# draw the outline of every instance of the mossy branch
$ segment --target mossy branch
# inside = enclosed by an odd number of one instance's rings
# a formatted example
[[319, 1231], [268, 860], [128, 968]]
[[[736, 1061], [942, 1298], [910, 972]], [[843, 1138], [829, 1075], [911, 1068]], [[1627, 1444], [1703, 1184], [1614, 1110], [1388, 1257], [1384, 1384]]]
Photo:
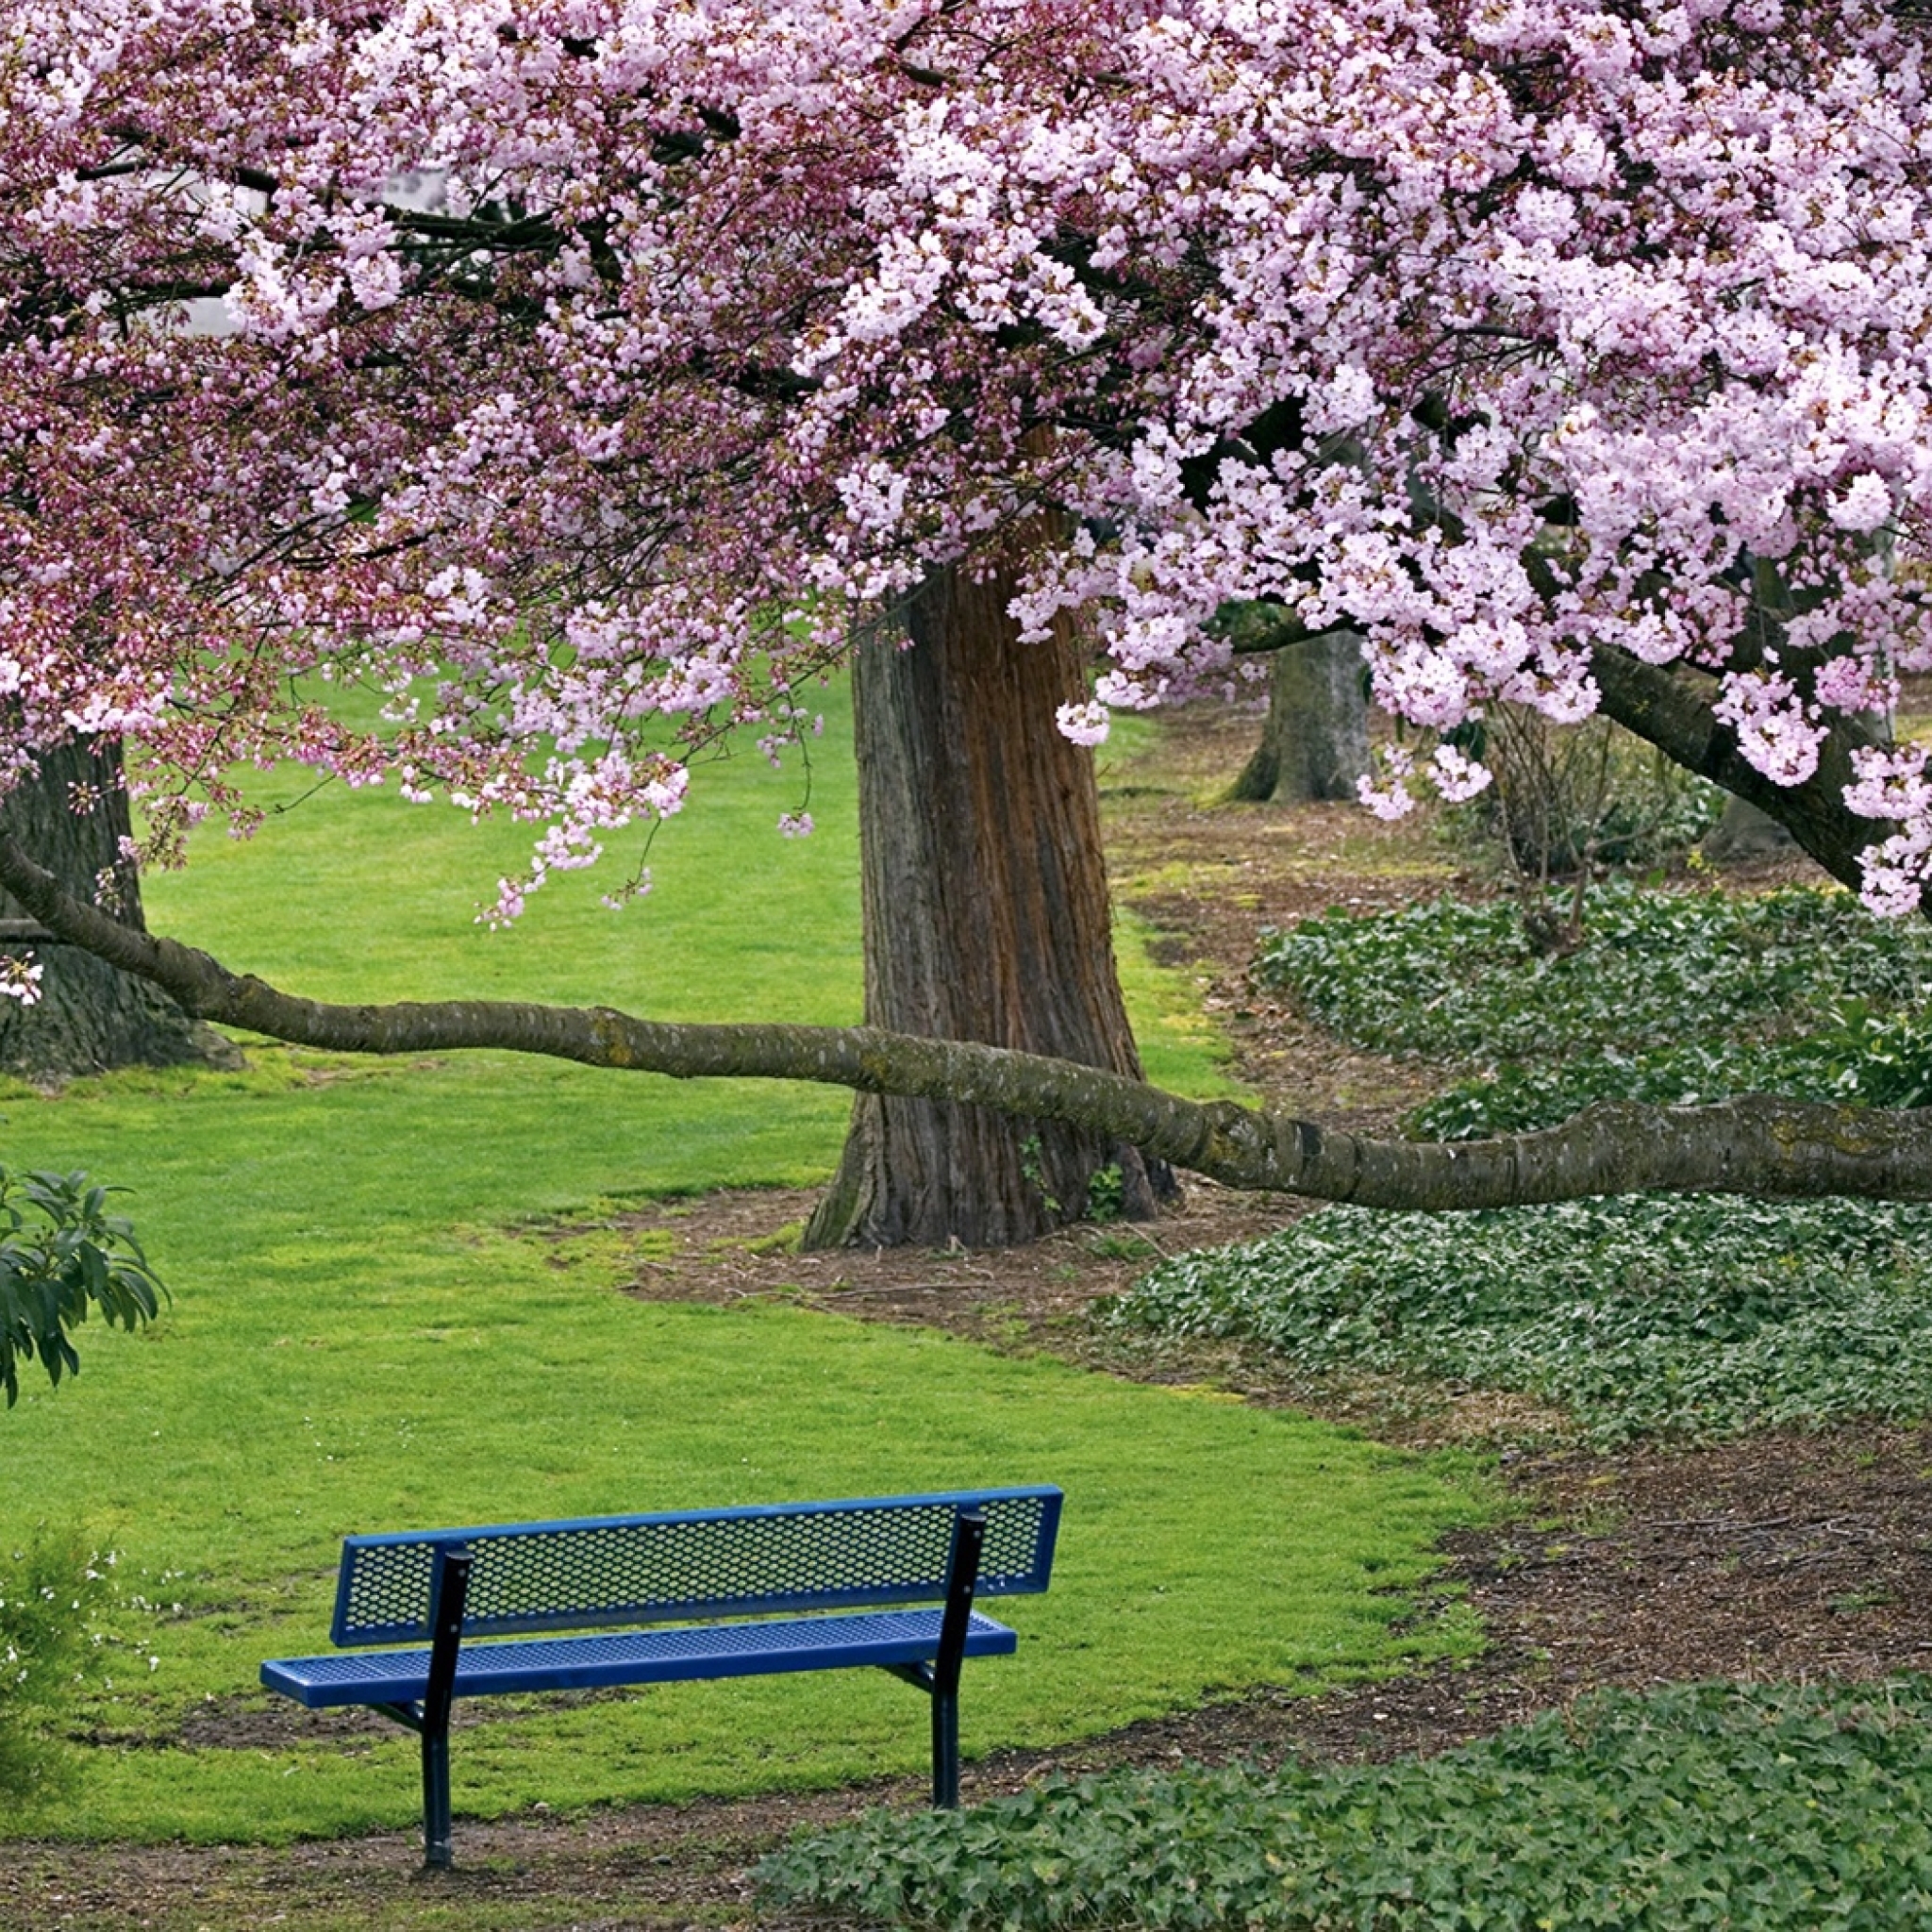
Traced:
[[505, 1049], [679, 1078], [733, 1076], [812, 1081], [869, 1092], [948, 1100], [1090, 1128], [1227, 1185], [1395, 1209], [1476, 1209], [1643, 1191], [1712, 1191], [1779, 1197], [1932, 1198], [1932, 1112], [1862, 1109], [1755, 1095], [1690, 1108], [1600, 1103], [1556, 1128], [1467, 1143], [1379, 1141], [1232, 1102], [1199, 1103], [1094, 1067], [970, 1042], [928, 1039], [862, 1027], [658, 1023], [611, 1009], [476, 999], [340, 1006], [298, 997], [170, 940], [126, 927], [73, 897], [10, 839], [0, 839], [0, 884], [54, 934], [161, 987], [195, 1017], [309, 1047], [375, 1054]]

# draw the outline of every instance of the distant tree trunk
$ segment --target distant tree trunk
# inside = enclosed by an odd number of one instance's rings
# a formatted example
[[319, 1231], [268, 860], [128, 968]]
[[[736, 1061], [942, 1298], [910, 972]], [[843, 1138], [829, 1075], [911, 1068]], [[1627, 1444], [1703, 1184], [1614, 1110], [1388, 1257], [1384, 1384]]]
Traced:
[[[30, 1007], [0, 998], [0, 1070], [40, 1082], [136, 1064], [171, 1065], [224, 1056], [225, 1044], [152, 985], [120, 972], [79, 948], [34, 939], [34, 924], [12, 899], [0, 893], [0, 942], [12, 951], [30, 950], [42, 969], [39, 1001]], [[83, 739], [42, 757], [39, 774], [8, 794], [0, 808], [0, 829], [18, 838], [73, 892], [127, 924], [144, 931], [138, 872], [119, 842], [131, 827], [118, 741]]]
[[1798, 850], [1795, 836], [1785, 826], [1748, 801], [1734, 794], [1727, 799], [1717, 825], [1700, 842], [1705, 857], [1717, 865], [1745, 864], [1753, 860], [1786, 856]]
[[1240, 802], [1356, 800], [1357, 780], [1369, 772], [1367, 719], [1359, 637], [1344, 631], [1276, 650], [1270, 668], [1270, 707], [1261, 741], [1230, 792]]
[[[881, 638], [858, 651], [853, 672], [861, 839], [867, 1024], [942, 1039], [973, 1041], [1057, 1056], [1140, 1078], [1141, 1074], [1116, 974], [1091, 756], [1051, 729], [1054, 708], [1081, 695], [1080, 662], [1070, 630], [1044, 644], [1021, 644], [1006, 609], [1013, 586], [941, 568], [915, 593], [906, 613], [912, 647]], [[856, 1244], [999, 1247], [1028, 1241], [1086, 1212], [1094, 1175], [1120, 1169], [1119, 1213], [1147, 1219], [1174, 1185], [1167, 1168], [1093, 1132], [947, 1103], [862, 1094], [856, 1103], [840, 1170], [807, 1229], [807, 1246]]]

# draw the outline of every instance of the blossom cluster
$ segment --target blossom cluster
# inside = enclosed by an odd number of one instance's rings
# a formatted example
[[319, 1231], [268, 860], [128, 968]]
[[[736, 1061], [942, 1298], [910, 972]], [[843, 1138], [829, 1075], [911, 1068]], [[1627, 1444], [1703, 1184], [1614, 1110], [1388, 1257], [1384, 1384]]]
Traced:
[[[1863, 0], [22, 0], [0, 26], [0, 689], [21, 753], [79, 731], [130, 735], [175, 788], [150, 808], [164, 846], [239, 759], [292, 754], [341, 776], [529, 820], [537, 848], [498, 908], [683, 800], [685, 760], [726, 726], [782, 742], [796, 726], [792, 692], [851, 648], [857, 619], [944, 562], [1017, 571], [1025, 633], [1080, 609], [1108, 658], [1094, 696], [1041, 724], [1095, 742], [1108, 714], [1232, 683], [1214, 613], [1244, 600], [1360, 632], [1377, 702], [1442, 732], [1506, 700], [1571, 723], [1595, 707], [1595, 651], [1699, 673], [1746, 759], [1780, 785], [1809, 780], [1834, 722], [1885, 707], [1900, 673], [1932, 668], [1925, 541], [1932, 499], [1932, 142], [1916, 18]], [[1932, 796], [1908, 758], [1862, 772], [1846, 804], [1880, 819], [1867, 896], [1906, 910], [1932, 875]], [[1441, 751], [1374, 793], [1392, 812], [1418, 781], [1470, 796], [1482, 768]], [[349, 730], [317, 693], [341, 680], [375, 685], [391, 711], [381, 733]]]

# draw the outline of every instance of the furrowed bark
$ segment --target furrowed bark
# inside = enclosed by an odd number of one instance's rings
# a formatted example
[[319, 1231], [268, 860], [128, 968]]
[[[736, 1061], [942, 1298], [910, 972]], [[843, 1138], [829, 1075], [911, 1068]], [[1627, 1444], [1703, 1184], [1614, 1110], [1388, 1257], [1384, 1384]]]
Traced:
[[[1004, 574], [976, 581], [956, 567], [936, 569], [907, 604], [908, 650], [891, 634], [869, 640], [854, 656], [853, 683], [865, 930], [865, 1024], [881, 1031], [987, 1043], [1101, 1068], [1138, 1081], [1141, 1072], [1116, 972], [1092, 755], [1039, 723], [1083, 693], [1079, 650], [1069, 627], [1043, 643], [1022, 644], [1007, 608], [1016, 588]], [[1058, 1119], [1033, 1119], [928, 1098], [860, 1093], [839, 1169], [805, 1232], [807, 1247], [894, 1245], [1001, 1247], [1035, 1240], [1086, 1211], [1091, 1179], [1108, 1166], [1118, 1169], [1125, 1218], [1151, 1218], [1172, 1177], [1148, 1166], [1138, 1148]]]
[[948, 1100], [1084, 1127], [1232, 1186], [1395, 1209], [1453, 1210], [1524, 1205], [1624, 1191], [1722, 1191], [1770, 1197], [1932, 1198], [1932, 1110], [1863, 1110], [1753, 1095], [1703, 1108], [1661, 1108], [1628, 1103], [1602, 1104], [1546, 1132], [1457, 1144], [1375, 1141], [1228, 1102], [1198, 1104], [1105, 1070], [976, 1043], [918, 1038], [868, 1028], [658, 1024], [607, 1008], [571, 1008], [490, 1000], [341, 1006], [307, 1000], [229, 971], [207, 954], [121, 924], [71, 896], [9, 838], [0, 838], [0, 881], [50, 932], [159, 986], [198, 1018], [318, 1048], [388, 1055], [484, 1048], [534, 1053], [596, 1066], [683, 1077], [742, 1076], [816, 1081], [865, 1092]]

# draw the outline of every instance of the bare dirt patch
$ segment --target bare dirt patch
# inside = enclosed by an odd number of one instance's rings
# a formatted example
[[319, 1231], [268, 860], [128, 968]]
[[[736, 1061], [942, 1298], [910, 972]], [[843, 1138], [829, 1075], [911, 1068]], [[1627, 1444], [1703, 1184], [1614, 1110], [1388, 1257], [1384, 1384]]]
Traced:
[[[1932, 1430], [1873, 1426], [1679, 1452], [1505, 1454], [1500, 1474], [1520, 1507], [1503, 1527], [1448, 1538], [1440, 1590], [1465, 1593], [1491, 1640], [1472, 1662], [1313, 1696], [1233, 1686], [1223, 1702], [1050, 1753], [1002, 1754], [966, 1767], [969, 1801], [1046, 1775], [1129, 1764], [1275, 1759], [1291, 1751], [1351, 1759], [1442, 1749], [1600, 1688], [1701, 1678], [1879, 1678], [1932, 1660]], [[792, 1828], [834, 1823], [874, 1804], [919, 1805], [919, 1785], [896, 1780], [829, 1792], [458, 1824], [459, 1872], [425, 1879], [414, 1837], [396, 1833], [287, 1848], [16, 1844], [0, 1922], [5, 1928], [329, 1928], [575, 1926], [582, 1932], [750, 1923], [749, 1867]], [[738, 1192], [668, 1204], [641, 1219], [637, 1294], [720, 1302], [780, 1298], [858, 1319], [927, 1324], [1001, 1350], [1046, 1349], [1114, 1374], [1218, 1382], [1258, 1403], [1295, 1400], [1407, 1439], [1535, 1437], [1539, 1418], [1467, 1391], [1400, 1412], [1373, 1389], [1329, 1396], [1234, 1353], [1128, 1347], [1094, 1333], [1086, 1312], [1162, 1254], [1270, 1232], [1298, 1210], [1190, 1178], [1181, 1210], [1151, 1226], [1078, 1227], [1020, 1252], [793, 1252], [789, 1237], [810, 1205], [804, 1193]], [[1160, 928], [1166, 958], [1191, 970], [1232, 1041], [1236, 1071], [1269, 1100], [1333, 1125], [1381, 1132], [1432, 1086], [1426, 1069], [1347, 1053], [1246, 979], [1257, 928], [1338, 905], [1378, 906], [1480, 885], [1425, 828], [1387, 836], [1347, 808], [1220, 808], [1214, 800], [1245, 757], [1252, 724], [1204, 708], [1169, 730], [1158, 771], [1118, 777], [1109, 795], [1113, 866], [1121, 897]], [[180, 1742], [272, 1748], [269, 1727], [315, 1716], [239, 1708], [196, 1713]], [[1786, 861], [1759, 869], [1764, 880], [1800, 874]], [[342, 1724], [342, 1749], [360, 1747], [354, 1721]]]

